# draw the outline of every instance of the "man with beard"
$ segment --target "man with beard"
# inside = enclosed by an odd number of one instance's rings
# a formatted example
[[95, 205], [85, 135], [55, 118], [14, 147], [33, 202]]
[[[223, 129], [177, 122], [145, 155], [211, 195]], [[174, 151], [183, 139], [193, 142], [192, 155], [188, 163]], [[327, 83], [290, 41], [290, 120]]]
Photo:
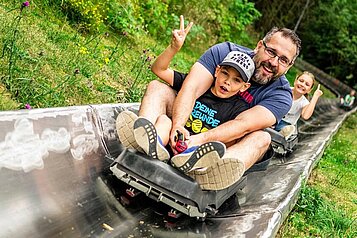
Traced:
[[[208, 183], [213, 183], [204, 187], [211, 187], [218, 190], [224, 188], [238, 180], [242, 174], [236, 176], [231, 173], [222, 174], [219, 167], [223, 165], [225, 170], [230, 166], [221, 162], [226, 158], [235, 158], [244, 164], [243, 172], [250, 168], [254, 170], [266, 168], [271, 156], [265, 155], [269, 148], [271, 140], [270, 135], [262, 129], [275, 125], [290, 109], [292, 102], [292, 94], [289, 83], [284, 75], [292, 66], [300, 51], [301, 42], [295, 32], [285, 28], [279, 28], [273, 27], [263, 39], [258, 42], [254, 51], [230, 42], [226, 42], [215, 45], [206, 51], [192, 67], [181, 88], [177, 95], [171, 88], [157, 81], [150, 82], [143, 98], [139, 114], [154, 123], [160, 115], [165, 114], [172, 117], [172, 127], [170, 135], [170, 144], [174, 151], [176, 131], [182, 132], [189, 147], [196, 146], [212, 141], [219, 141], [225, 143], [227, 147], [224, 157], [210, 167], [191, 171], [189, 175], [197, 180], [199, 184]], [[235, 119], [222, 124], [215, 128], [196, 135], [190, 135], [184, 126], [194, 106], [194, 101], [210, 88], [214, 80], [214, 71], [230, 51], [240, 51], [252, 56], [256, 67], [255, 73], [251, 80], [251, 87], [243, 93], [237, 96], [249, 103], [249, 109], [238, 115]], [[211, 174], [219, 174], [218, 179], [206, 180]], [[181, 24], [180, 33], [185, 37], [187, 33]], [[129, 119], [117, 119], [117, 125]]]

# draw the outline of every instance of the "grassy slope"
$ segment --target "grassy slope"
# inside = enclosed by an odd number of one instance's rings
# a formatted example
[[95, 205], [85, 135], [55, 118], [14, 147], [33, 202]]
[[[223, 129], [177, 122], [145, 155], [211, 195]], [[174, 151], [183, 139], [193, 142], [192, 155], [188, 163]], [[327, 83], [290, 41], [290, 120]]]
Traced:
[[309, 179], [307, 185], [303, 190], [296, 206], [280, 230], [278, 237], [357, 237], [357, 185], [357, 143], [356, 139], [357, 129], [357, 113], [353, 113], [346, 121], [332, 140], [331, 144], [325, 151], [321, 160]]
[[[64, 16], [49, 9], [42, 11], [38, 8], [31, 6], [23, 11], [23, 16], [18, 25], [13, 24], [19, 15], [19, 10], [9, 11], [13, 4], [5, 2], [0, 8], [0, 49], [2, 49], [2, 60], [0, 64], [0, 83], [1, 97], [0, 110], [4, 110], [22, 108], [27, 102], [34, 107], [48, 107], [78, 105], [92, 103], [108, 103], [138, 101], [147, 82], [155, 78], [149, 68], [155, 55], [162, 51], [171, 37], [167, 36], [167, 42], [158, 42], [144, 32], [140, 32], [136, 35], [126, 35], [106, 29], [96, 35], [87, 35], [79, 33], [69, 25]], [[195, 52], [184, 50], [180, 53], [180, 60], [175, 59], [174, 63], [178, 69], [188, 71], [189, 67], [202, 52], [197, 47]], [[14, 37], [14, 30], [17, 30], [16, 37]]]
[[[67, 21], [65, 16], [51, 9], [42, 10], [34, 5], [24, 9], [21, 20], [17, 26], [13, 24], [20, 10], [11, 10], [16, 4], [7, 2], [0, 5], [0, 46], [2, 50], [2, 60], [0, 64], [0, 87], [1, 97], [0, 110], [5, 110], [23, 108], [27, 103], [34, 107], [49, 107], [104, 103], [126, 102], [139, 101], [146, 84], [156, 77], [150, 72], [149, 67], [154, 57], [162, 51], [169, 42], [170, 34], [163, 38], [164, 42], [156, 40], [145, 32], [138, 30], [137, 35], [126, 35], [106, 29], [95, 35], [87, 35], [78, 33]], [[196, 59], [209, 47], [208, 43], [195, 44], [196, 42], [188, 37], [186, 45], [172, 64], [177, 69], [187, 72]], [[291, 70], [288, 77], [292, 82], [295, 76], [296, 70]], [[15, 29], [17, 32], [16, 37], [12, 37]]]

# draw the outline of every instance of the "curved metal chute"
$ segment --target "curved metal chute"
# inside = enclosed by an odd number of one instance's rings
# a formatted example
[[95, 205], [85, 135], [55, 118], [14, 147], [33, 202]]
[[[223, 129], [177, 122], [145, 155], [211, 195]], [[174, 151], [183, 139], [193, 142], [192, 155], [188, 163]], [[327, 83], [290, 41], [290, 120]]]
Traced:
[[165, 214], [170, 208], [143, 195], [135, 197], [129, 206], [124, 196], [127, 185], [121, 182], [112, 175], [109, 169], [110, 164], [123, 149], [118, 139], [115, 128], [115, 117], [123, 110], [137, 111], [139, 104], [110, 104], [0, 112], [0, 200], [0, 237], [163, 237], [269, 237], [274, 235], [294, 205], [301, 186], [322, 155], [323, 151], [346, 117], [357, 109], [347, 112], [338, 109], [336, 100], [320, 100], [312, 119], [299, 125], [300, 137], [294, 152], [287, 157], [274, 158], [267, 171], [248, 174], [244, 196], [233, 196], [223, 204], [217, 217], [207, 219], [203, 222], [184, 216], [172, 221]]

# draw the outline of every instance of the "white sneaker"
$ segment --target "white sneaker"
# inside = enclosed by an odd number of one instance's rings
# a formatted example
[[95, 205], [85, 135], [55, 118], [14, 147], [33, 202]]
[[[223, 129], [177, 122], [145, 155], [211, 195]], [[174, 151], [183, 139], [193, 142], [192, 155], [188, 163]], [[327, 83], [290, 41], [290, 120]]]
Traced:
[[129, 111], [122, 111], [118, 116], [116, 120], [116, 127], [118, 135], [120, 141], [123, 145], [124, 147], [134, 149], [141, 151], [143, 151], [142, 150], [135, 140], [134, 133], [133, 129], [135, 120], [139, 117], [133, 112]]
[[286, 140], [295, 133], [295, 126], [291, 125], [288, 125], [284, 127], [280, 130], [280, 134], [282, 134], [285, 138]]
[[196, 180], [197, 182], [203, 190], [221, 190], [227, 188], [237, 182], [243, 175], [245, 171], [245, 166], [243, 162], [235, 158], [222, 158], [214, 163], [209, 167], [190, 171], [186, 174]]
[[209, 142], [203, 144], [199, 146], [189, 148], [185, 151], [181, 153], [174, 156], [171, 160], [171, 164], [178, 169], [185, 173], [198, 168], [209, 167], [216, 162], [222, 158], [225, 153], [226, 149], [225, 144], [217, 141]]
[[155, 159], [158, 159], [165, 162], [169, 160], [170, 156], [169, 152], [168, 152], [158, 136], [155, 127], [150, 121], [145, 118], [141, 117], [140, 117], [134, 121], [134, 136], [137, 143], [144, 151], [145, 153]]

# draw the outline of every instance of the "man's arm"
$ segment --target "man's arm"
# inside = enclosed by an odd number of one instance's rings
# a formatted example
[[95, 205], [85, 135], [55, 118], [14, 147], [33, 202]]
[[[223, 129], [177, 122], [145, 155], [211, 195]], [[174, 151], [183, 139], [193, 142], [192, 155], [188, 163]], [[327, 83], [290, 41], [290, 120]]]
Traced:
[[259, 130], [264, 129], [273, 125], [276, 123], [276, 119], [273, 113], [263, 106], [257, 105], [252, 108], [245, 111], [238, 115], [235, 119], [222, 124], [215, 128], [199, 134], [193, 136], [192, 135], [188, 146], [199, 145], [206, 142], [213, 141], [220, 141], [224, 143], [227, 143], [237, 139], [241, 138], [247, 134]]
[[213, 80], [213, 75], [200, 63], [196, 62], [191, 69], [190, 72], [186, 78], [181, 89], [178, 94], [173, 107], [172, 123], [173, 121], [172, 129], [170, 137], [172, 145], [174, 142], [174, 137], [177, 129], [178, 130], [184, 133], [185, 138], [189, 138], [189, 134], [187, 130], [184, 129], [184, 125], [185, 125], [188, 118], [193, 109], [196, 99], [209, 89], [212, 84]]

